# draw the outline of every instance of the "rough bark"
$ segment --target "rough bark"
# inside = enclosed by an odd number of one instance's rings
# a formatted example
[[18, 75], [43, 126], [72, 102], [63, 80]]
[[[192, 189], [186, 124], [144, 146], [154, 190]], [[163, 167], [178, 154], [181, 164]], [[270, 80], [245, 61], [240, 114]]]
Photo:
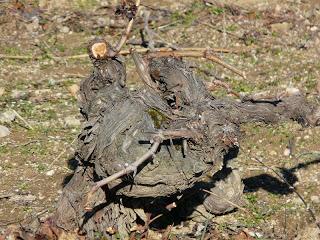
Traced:
[[[241, 124], [251, 122], [277, 123], [291, 119], [306, 125], [319, 125], [319, 109], [306, 102], [303, 96], [289, 96], [273, 101], [260, 101], [248, 100], [241, 102], [228, 99], [218, 99], [212, 96], [200, 79], [180, 59], [163, 57], [150, 60], [148, 67], [150, 75], [156, 90], [147, 86], [137, 91], [129, 91], [125, 85], [125, 64], [118, 57], [106, 58], [92, 54], [93, 41], [88, 48], [93, 64], [93, 71], [90, 77], [81, 83], [81, 111], [85, 119], [85, 123], [79, 137], [79, 146], [76, 156], [78, 166], [70, 182], [65, 186], [54, 217], [57, 226], [69, 231], [77, 230], [90, 239], [100, 234], [110, 239], [114, 236], [126, 237], [139, 221], [148, 222], [147, 212], [153, 215], [167, 212], [167, 205], [175, 201], [179, 205], [179, 199], [193, 192], [204, 197], [204, 206], [209, 212], [220, 214], [233, 210], [237, 204], [240, 205], [243, 186], [237, 173], [232, 172], [217, 180], [214, 176], [223, 171], [227, 159], [238, 151], [241, 134], [239, 129]], [[152, 136], [160, 131], [186, 131], [194, 133], [189, 136], [169, 137], [162, 142], [155, 155], [138, 168], [137, 176], [130, 174], [101, 188], [95, 193], [91, 203], [93, 207], [89, 212], [84, 209], [87, 195], [94, 183], [123, 169], [147, 152], [151, 145]], [[202, 194], [201, 187], [215, 193], [211, 195]], [[188, 203], [181, 201], [182, 205]], [[229, 204], [228, 200], [235, 204]]]

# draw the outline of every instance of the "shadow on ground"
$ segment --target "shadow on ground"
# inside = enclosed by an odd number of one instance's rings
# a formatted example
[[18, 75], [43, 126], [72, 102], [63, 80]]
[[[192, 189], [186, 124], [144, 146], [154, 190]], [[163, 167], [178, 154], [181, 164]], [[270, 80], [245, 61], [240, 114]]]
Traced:
[[[247, 178], [243, 180], [245, 187], [245, 192], [255, 192], [259, 190], [259, 189], [263, 189], [273, 194], [285, 195], [294, 192], [284, 181], [277, 178], [268, 174], [264, 173], [259, 175]], [[278, 168], [279, 172], [282, 176], [290, 185], [294, 185], [298, 180], [296, 175], [296, 171], [300, 169], [304, 169], [311, 165], [320, 164], [320, 158], [318, 158], [304, 163], [300, 163], [295, 166], [291, 168]]]

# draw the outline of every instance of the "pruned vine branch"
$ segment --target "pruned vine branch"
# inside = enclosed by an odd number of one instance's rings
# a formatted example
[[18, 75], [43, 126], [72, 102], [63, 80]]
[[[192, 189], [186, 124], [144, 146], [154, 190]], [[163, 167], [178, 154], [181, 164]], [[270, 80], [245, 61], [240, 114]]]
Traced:
[[162, 141], [162, 139], [160, 138], [156, 138], [153, 143], [152, 146], [146, 153], [133, 163], [122, 170], [114, 174], [95, 183], [95, 184], [89, 192], [87, 196], [87, 200], [85, 205], [85, 209], [87, 210], [91, 210], [92, 209], [91, 204], [93, 196], [98, 189], [108, 184], [113, 181], [131, 173], [133, 173], [133, 175], [136, 175], [137, 169], [139, 166], [147, 160], [154, 156]]
[[245, 79], [246, 79], [246, 77], [245, 73], [231, 65], [225, 62], [208, 49], [197, 49], [183, 50], [179, 49], [181, 50], [175, 50], [159, 52], [152, 52], [147, 55], [149, 58], [162, 57], [201, 57], [207, 59], [220, 65], [226, 68], [240, 76]]

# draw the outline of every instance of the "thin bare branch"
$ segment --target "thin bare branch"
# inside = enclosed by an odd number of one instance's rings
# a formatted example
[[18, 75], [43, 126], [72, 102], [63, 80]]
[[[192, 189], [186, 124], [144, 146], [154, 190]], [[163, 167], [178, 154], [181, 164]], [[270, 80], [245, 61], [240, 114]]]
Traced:
[[[130, 33], [131, 32], [134, 21], [135, 15], [129, 22], [126, 29], [125, 33], [122, 36], [119, 42], [115, 48], [115, 51], [110, 53], [110, 57], [114, 57], [114, 56], [118, 55], [121, 49], [124, 45], [129, 37]], [[136, 2], [135, 4], [137, 8], [137, 11], [136, 16], [139, 12], [140, 0], [136, 0]]]
[[25, 124], [27, 128], [33, 130], [33, 127], [21, 116], [18, 112], [13, 109], [12, 110], [18, 119], [19, 119]]
[[[209, 49], [203, 48], [181, 48], [178, 50], [183, 51], [189, 51], [202, 52], [207, 51], [221, 53], [232, 53], [236, 54], [244, 52], [251, 50], [248, 48], [243, 49], [243, 48], [239, 49], [233, 48], [235, 49], [219, 48], [207, 48]], [[22, 60], [34, 60], [34, 61], [43, 59], [41, 55], [30, 56], [28, 55], [14, 55], [0, 54], [0, 59]], [[56, 56], [51, 56], [53, 60], [59, 61], [64, 60], [75, 60], [79, 59], [88, 58], [88, 54], [82, 54], [78, 55], [64, 56], [60, 57]], [[156, 48], [155, 47], [154, 52], [170, 52], [174, 50], [174, 49], [166, 47], [163, 48]], [[138, 53], [149, 53], [151, 49], [145, 48], [139, 48], [134, 50]], [[131, 50], [122, 50], [117, 54], [125, 56], [131, 54]]]
[[211, 91], [216, 90], [214, 89], [218, 86], [220, 86], [226, 89], [228, 93], [233, 95], [239, 98], [240, 99], [242, 99], [242, 96], [238, 93], [233, 90], [228, 84], [222, 81], [218, 80], [215, 80], [211, 82], [207, 82], [205, 83], [208, 90]]
[[156, 51], [156, 52], [149, 53], [148, 56], [149, 58], [162, 57], [201, 57], [212, 61], [224, 67], [237, 74], [245, 79], [246, 79], [246, 77], [245, 73], [225, 62], [217, 56], [215, 56], [213, 52], [207, 49], [203, 49], [195, 51], [196, 50], [189, 50], [182, 49], [178, 50], [174, 50], [163, 52]]
[[154, 156], [154, 155], [158, 149], [162, 141], [162, 138], [158, 137], [157, 139], [156, 137], [151, 148], [141, 157], [132, 164], [127, 167], [124, 169], [114, 174], [95, 183], [95, 184], [90, 191], [87, 196], [87, 200], [85, 205], [85, 209], [87, 210], [91, 210], [93, 208], [90, 206], [92, 201], [91, 200], [96, 191], [100, 188], [115, 180], [120, 178], [133, 172], [135, 176], [138, 167], [147, 160]]

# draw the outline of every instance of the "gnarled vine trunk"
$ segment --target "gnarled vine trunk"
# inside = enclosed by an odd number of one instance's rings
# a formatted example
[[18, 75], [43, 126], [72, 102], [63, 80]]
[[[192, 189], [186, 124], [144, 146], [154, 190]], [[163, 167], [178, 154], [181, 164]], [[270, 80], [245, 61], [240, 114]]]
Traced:
[[[239, 175], [226, 167], [226, 162], [230, 156], [236, 157], [241, 136], [239, 128], [242, 123], [255, 122], [276, 123], [290, 119], [298, 121], [305, 125], [317, 125], [320, 110], [307, 103], [301, 95], [287, 96], [271, 101], [257, 101], [250, 99], [241, 102], [229, 99], [221, 99], [213, 97], [202, 82], [188, 67], [182, 60], [174, 58], [154, 58], [149, 61], [147, 74], [151, 77], [153, 87], [147, 85], [142, 89], [135, 91], [129, 91], [125, 84], [126, 77], [125, 63], [118, 57], [109, 58], [92, 54], [92, 47], [96, 41], [89, 46], [90, 55], [93, 62], [93, 71], [90, 77], [81, 83], [81, 111], [85, 119], [85, 123], [79, 137], [79, 145], [76, 157], [78, 165], [71, 180], [65, 186], [54, 217], [57, 226], [69, 231], [76, 229], [90, 239], [96, 236], [104, 236], [110, 239], [114, 236], [125, 238], [140, 223], [148, 223], [150, 216], [155, 216], [160, 213], [164, 214], [171, 210], [168, 206], [173, 203], [181, 206], [191, 204], [184, 200], [188, 195], [193, 194], [200, 196], [207, 211], [217, 214], [221, 214], [233, 210], [235, 206], [229, 203], [241, 204], [243, 187]], [[166, 136], [154, 154], [138, 167], [137, 173], [129, 173], [97, 190], [90, 201], [92, 209], [86, 210], [87, 195], [94, 183], [124, 169], [150, 150], [153, 137], [160, 133]], [[210, 190], [213, 194], [204, 194], [201, 189]], [[216, 178], [223, 170], [226, 174], [221, 178]], [[99, 44], [104, 42], [98, 39]]]

